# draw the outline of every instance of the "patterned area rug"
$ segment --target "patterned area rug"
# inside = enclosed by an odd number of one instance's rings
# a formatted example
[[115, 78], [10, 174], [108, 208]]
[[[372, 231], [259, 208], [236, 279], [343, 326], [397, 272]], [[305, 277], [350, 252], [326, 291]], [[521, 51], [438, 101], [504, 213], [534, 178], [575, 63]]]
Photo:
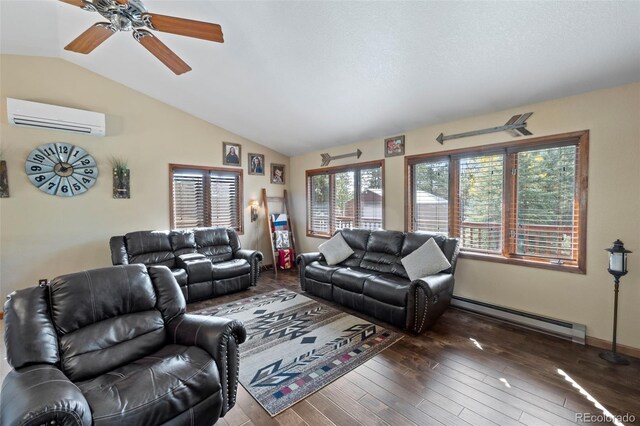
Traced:
[[220, 316], [242, 320], [247, 330], [247, 340], [241, 347], [240, 382], [251, 395], [273, 416], [337, 379], [402, 338], [401, 334], [387, 330], [377, 325], [322, 304], [290, 290], [278, 290], [273, 292], [223, 305], [192, 312], [196, 314]]

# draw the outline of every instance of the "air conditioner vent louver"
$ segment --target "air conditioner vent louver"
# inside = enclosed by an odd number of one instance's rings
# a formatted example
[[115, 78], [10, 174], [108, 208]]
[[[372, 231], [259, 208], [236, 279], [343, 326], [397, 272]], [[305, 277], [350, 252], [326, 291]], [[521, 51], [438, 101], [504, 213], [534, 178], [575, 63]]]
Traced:
[[9, 123], [18, 126], [53, 130], [57, 130], [100, 136], [105, 136], [105, 114], [101, 113], [64, 107], [22, 100], [7, 98], [7, 113]]

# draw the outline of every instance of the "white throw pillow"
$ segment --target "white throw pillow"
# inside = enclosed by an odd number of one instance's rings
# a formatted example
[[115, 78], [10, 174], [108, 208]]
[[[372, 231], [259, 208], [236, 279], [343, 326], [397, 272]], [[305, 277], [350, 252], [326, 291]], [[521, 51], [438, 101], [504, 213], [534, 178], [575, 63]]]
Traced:
[[401, 259], [401, 261], [411, 281], [438, 273], [449, 268], [451, 265], [433, 238], [430, 238], [429, 240], [413, 252]]
[[319, 251], [324, 257], [328, 265], [335, 265], [349, 258], [354, 252], [344, 239], [340, 233], [337, 233], [329, 240], [319, 246]]

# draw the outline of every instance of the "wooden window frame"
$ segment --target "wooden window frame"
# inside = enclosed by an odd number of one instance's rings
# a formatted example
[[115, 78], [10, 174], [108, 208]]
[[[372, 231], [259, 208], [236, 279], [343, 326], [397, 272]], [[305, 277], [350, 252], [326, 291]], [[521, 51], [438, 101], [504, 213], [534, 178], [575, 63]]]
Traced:
[[[377, 167], [381, 167], [382, 197], [382, 229], [385, 225], [385, 167], [385, 159], [373, 161], [344, 165], [306, 170], [305, 175], [306, 209], [306, 236], [315, 238], [330, 239], [335, 229], [335, 218], [333, 214], [335, 200], [332, 195], [335, 193], [335, 179], [329, 179], [330, 193], [330, 203], [329, 214], [330, 230], [329, 234], [318, 234], [310, 232], [310, 216], [309, 211], [310, 205], [309, 182], [310, 177], [325, 174], [334, 175], [338, 173], [351, 171], [356, 172], [363, 169], [368, 169]], [[354, 184], [354, 192], [357, 199], [360, 196], [359, 187], [359, 179], [355, 179]]]
[[[239, 179], [238, 190], [238, 227], [235, 232], [239, 235], [244, 235], [244, 204], [243, 181], [243, 168], [215, 167], [199, 166], [169, 163], [169, 195], [170, 201], [169, 205], [170, 211], [170, 228], [174, 227], [174, 212], [173, 185], [174, 173], [176, 169], [191, 170], [197, 170], [209, 172], [217, 172], [236, 173]], [[208, 210], [211, 208], [210, 197], [210, 179], [204, 179], [204, 201], [205, 217], [210, 217], [212, 213]]]
[[[512, 141], [410, 156], [406, 156], [404, 162], [405, 212], [404, 225], [405, 231], [412, 231], [413, 201], [413, 190], [412, 167], [419, 163], [449, 159], [449, 225], [450, 235], [457, 237], [459, 233], [455, 226], [459, 212], [456, 212], [459, 174], [458, 161], [451, 161], [462, 156], [485, 155], [501, 151], [505, 156], [505, 165], [502, 207], [503, 233], [502, 254], [484, 254], [461, 250], [460, 257], [486, 261], [582, 274], [586, 274], [587, 247], [586, 243], [587, 223], [588, 185], [589, 129], [578, 131], [527, 139], [522, 141]], [[524, 151], [559, 147], [572, 145], [579, 146], [576, 173], [576, 201], [579, 213], [578, 228], [578, 260], [573, 264], [555, 264], [533, 256], [515, 255], [509, 236], [509, 225], [515, 221], [515, 212], [512, 206], [516, 188], [516, 177], [508, 172], [514, 167], [513, 154]]]

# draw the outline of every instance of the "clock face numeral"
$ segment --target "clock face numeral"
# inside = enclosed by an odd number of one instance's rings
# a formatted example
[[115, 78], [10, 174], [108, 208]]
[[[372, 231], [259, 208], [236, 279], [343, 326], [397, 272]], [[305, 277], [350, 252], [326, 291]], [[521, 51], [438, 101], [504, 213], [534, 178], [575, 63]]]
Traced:
[[83, 157], [70, 164], [75, 168], [94, 168], [97, 166], [95, 161], [92, 156], [86, 155]]
[[[38, 184], [34, 183], [34, 185], [38, 185], [38, 188], [42, 191], [47, 193], [51, 195], [55, 195], [59, 185], [61, 179], [58, 175], [53, 174], [52, 178], [46, 181], [42, 182]], [[33, 179], [32, 182], [33, 184]]]
[[57, 142], [42, 145], [33, 150], [29, 155], [25, 164], [25, 171], [32, 184], [47, 194], [68, 197], [84, 193], [95, 184], [98, 174], [96, 160], [82, 148], [66, 143]]

